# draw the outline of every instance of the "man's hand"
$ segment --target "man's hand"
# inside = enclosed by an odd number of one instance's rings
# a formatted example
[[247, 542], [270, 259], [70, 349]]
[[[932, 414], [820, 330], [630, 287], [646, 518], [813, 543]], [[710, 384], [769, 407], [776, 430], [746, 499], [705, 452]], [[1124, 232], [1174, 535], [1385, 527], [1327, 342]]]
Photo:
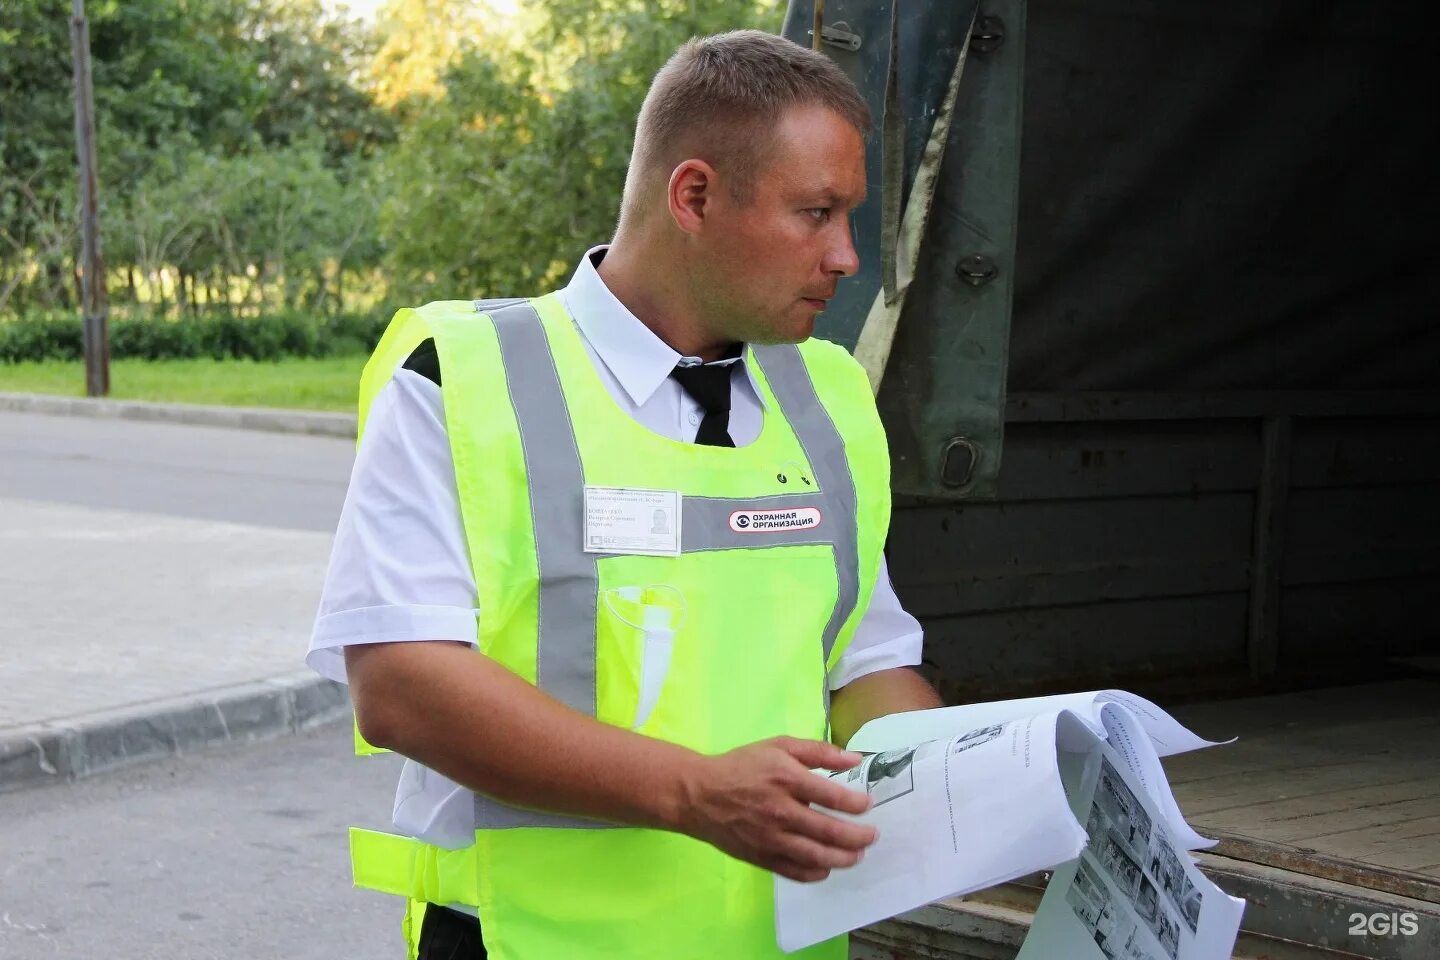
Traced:
[[730, 855], [799, 882], [821, 881], [835, 868], [857, 864], [864, 849], [874, 842], [878, 832], [872, 827], [851, 823], [810, 808], [811, 803], [857, 816], [871, 807], [869, 796], [812, 773], [811, 769], [847, 770], [859, 763], [862, 757], [822, 742], [780, 737], [737, 748], [724, 754], [704, 758], [692, 768], [681, 789], [685, 799], [679, 830], [711, 844]]

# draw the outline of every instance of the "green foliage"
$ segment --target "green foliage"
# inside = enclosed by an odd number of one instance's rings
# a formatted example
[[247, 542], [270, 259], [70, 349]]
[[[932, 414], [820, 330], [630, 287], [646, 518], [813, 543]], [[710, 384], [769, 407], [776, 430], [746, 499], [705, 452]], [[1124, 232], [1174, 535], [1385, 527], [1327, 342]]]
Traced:
[[446, 77], [447, 95], [411, 123], [384, 157], [378, 181], [385, 199], [379, 222], [387, 243], [383, 262], [397, 298], [417, 300], [539, 292], [563, 277], [588, 246], [609, 239], [617, 218], [636, 114], [653, 75], [684, 39], [746, 26], [778, 28], [782, 11], [779, 3], [710, 0], [546, 0], [535, 5], [543, 15], [532, 34], [512, 48], [472, 49]]
[[429, 101], [444, 95], [442, 77], [464, 50], [486, 41], [498, 19], [483, 0], [388, 0], [379, 7], [375, 33], [379, 45], [368, 67], [375, 101], [406, 118], [428, 108]]
[[[366, 159], [394, 136], [395, 119], [372, 102], [356, 79], [373, 51], [373, 39], [353, 23], [335, 18], [316, 0], [93, 0], [87, 6], [94, 87], [104, 249], [109, 265], [186, 267], [166, 258], [185, 238], [185, 225], [196, 218], [192, 202], [205, 176], [197, 167], [262, 161], [278, 150], [291, 170], [313, 175], [311, 155], [343, 186], [361, 189]], [[41, 0], [6, 0], [0, 7], [0, 266], [0, 306], [16, 310], [72, 305], [78, 242], [73, 105], [68, 5]], [[294, 229], [298, 209], [285, 219], [285, 229], [263, 241], [266, 255], [310, 240]], [[373, 264], [376, 244], [351, 242], [345, 250], [353, 267], [368, 251]], [[254, 259], [224, 265], [232, 276], [243, 274]], [[325, 236], [313, 238], [314, 260], [326, 255]], [[256, 243], [236, 255], [250, 257]]]
[[[152, 360], [198, 358], [271, 361], [286, 357], [316, 357], [358, 355], [371, 351], [382, 333], [386, 322], [376, 314], [339, 314], [323, 319], [297, 311], [282, 311], [246, 318], [220, 312], [176, 319], [154, 318], [115, 319], [108, 324], [111, 357]], [[23, 319], [0, 322], [0, 363], [29, 363], [45, 361], [71, 361], [83, 358], [82, 323], [78, 318], [63, 314], [34, 314]]]
[[302, 304], [318, 310], [342, 308], [335, 285], [344, 269], [373, 264], [379, 251], [374, 227], [378, 205], [362, 160], [339, 170], [326, 166], [324, 145], [314, 136], [279, 150], [221, 158], [198, 153], [185, 158], [178, 170], [161, 167], [135, 185], [118, 214], [106, 221], [104, 247], [108, 256], [131, 264], [144, 276], [153, 276], [168, 265], [192, 277], [234, 279], [240, 284], [241, 303], [264, 304], [266, 287], [273, 287], [283, 307]]
[[33, 314], [23, 319], [0, 322], [0, 363], [56, 359], [61, 361], [83, 357], [83, 328], [80, 320], [64, 314]]
[[336, 17], [321, 0], [229, 0], [238, 11], [234, 14], [235, 32], [251, 58], [263, 88], [253, 125], [262, 145], [286, 147], [317, 136], [321, 137], [327, 166], [343, 168], [347, 161], [367, 157], [396, 137], [396, 117], [377, 106], [359, 78], [378, 51], [378, 38], [353, 22]]
[[[223, 26], [234, 5], [220, 0], [136, 0], [92, 2], [87, 6], [97, 121], [103, 143], [101, 172], [106, 183], [123, 189], [148, 166], [152, 153], [176, 142], [209, 144], [223, 150], [237, 149], [247, 141], [263, 87], [243, 61], [237, 37], [223, 38]], [[0, 101], [6, 105], [4, 126], [0, 126], [0, 163], [13, 174], [27, 180], [42, 196], [73, 179], [75, 160], [72, 68], [68, 5], [41, 0], [7, 0], [0, 10]]]
[[[149, 170], [173, 162], [172, 153], [203, 143], [223, 152], [238, 149], [248, 142], [262, 87], [238, 57], [239, 44], [218, 42], [216, 28], [226, 5], [214, 0], [185, 3], [180, 0], [112, 0], [88, 5], [102, 199], [125, 194]], [[71, 286], [69, 274], [77, 243], [73, 93], [68, 7], [43, 0], [7, 0], [0, 8], [0, 100], [6, 120], [0, 127], [0, 241], [0, 263], [8, 271], [34, 267], [44, 281], [15, 293], [42, 304], [68, 304]]]
[[[393, 302], [538, 292], [558, 282], [589, 245], [609, 239], [616, 221], [636, 113], [652, 75], [687, 37], [747, 26], [779, 28], [781, 0], [531, 0], [508, 22], [479, 0], [390, 0], [372, 28], [341, 18], [323, 0], [88, 0], [101, 193], [102, 242], [112, 301], [142, 313], [199, 315], [190, 326], [207, 334], [115, 325], [115, 336], [137, 356], [266, 355], [322, 350], [294, 328], [224, 333], [212, 305], [262, 317], [341, 314], [363, 296]], [[0, 313], [76, 309], [79, 244], [68, 6], [45, 0], [2, 0], [0, 18]], [[0, 354], [61, 356], [74, 341], [68, 325], [0, 329]]]

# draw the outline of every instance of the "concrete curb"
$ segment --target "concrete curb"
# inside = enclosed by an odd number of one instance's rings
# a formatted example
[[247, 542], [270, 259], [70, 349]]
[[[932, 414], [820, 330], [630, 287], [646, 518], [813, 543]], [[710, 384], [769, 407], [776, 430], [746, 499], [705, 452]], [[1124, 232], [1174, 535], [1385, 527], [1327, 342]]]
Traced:
[[179, 755], [218, 743], [263, 740], [301, 731], [348, 715], [350, 708], [347, 687], [304, 671], [273, 678], [223, 687], [0, 732], [0, 793], [38, 784], [67, 782], [139, 763]]
[[300, 410], [172, 404], [74, 397], [42, 394], [0, 392], [0, 411], [26, 412], [53, 415], [68, 415], [192, 425], [338, 437], [354, 439], [357, 428], [357, 417], [352, 414], [326, 413]]

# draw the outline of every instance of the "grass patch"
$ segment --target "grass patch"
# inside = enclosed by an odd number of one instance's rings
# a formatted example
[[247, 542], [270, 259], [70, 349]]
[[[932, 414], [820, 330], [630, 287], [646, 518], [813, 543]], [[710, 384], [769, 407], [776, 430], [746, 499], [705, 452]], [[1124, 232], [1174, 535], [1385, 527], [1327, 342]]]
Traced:
[[[346, 412], [354, 411], [360, 374], [367, 357], [358, 355], [318, 358], [284, 358], [276, 361], [216, 360], [209, 358], [166, 360], [115, 359], [110, 368], [112, 399], [214, 405], [271, 407]], [[85, 369], [82, 361], [44, 361], [0, 364], [0, 392], [27, 392], [79, 396], [85, 395]]]

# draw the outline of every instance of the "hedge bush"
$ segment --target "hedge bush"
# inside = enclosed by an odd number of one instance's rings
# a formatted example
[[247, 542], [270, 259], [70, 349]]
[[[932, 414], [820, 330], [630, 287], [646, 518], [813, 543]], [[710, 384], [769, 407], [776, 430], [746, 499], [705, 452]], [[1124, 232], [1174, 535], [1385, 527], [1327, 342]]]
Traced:
[[[111, 356], [115, 358], [178, 359], [200, 357], [272, 360], [284, 357], [317, 357], [368, 352], [375, 346], [388, 320], [388, 311], [362, 314], [346, 314], [323, 318], [299, 312], [278, 312], [250, 318], [219, 313], [170, 319], [154, 318], [112, 318], [108, 325]], [[42, 314], [13, 319], [0, 319], [0, 363], [49, 360], [71, 360], [83, 358], [83, 322], [74, 314]]]

